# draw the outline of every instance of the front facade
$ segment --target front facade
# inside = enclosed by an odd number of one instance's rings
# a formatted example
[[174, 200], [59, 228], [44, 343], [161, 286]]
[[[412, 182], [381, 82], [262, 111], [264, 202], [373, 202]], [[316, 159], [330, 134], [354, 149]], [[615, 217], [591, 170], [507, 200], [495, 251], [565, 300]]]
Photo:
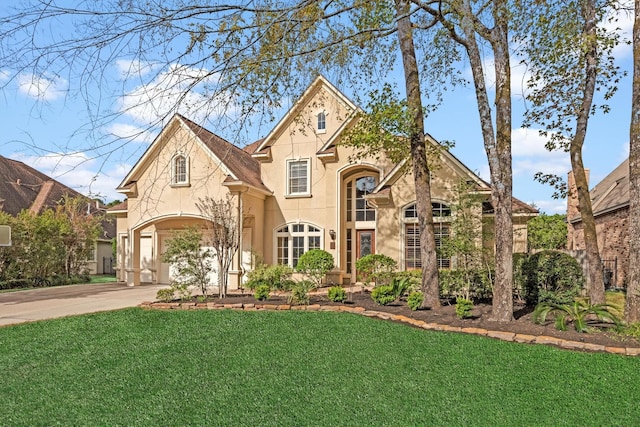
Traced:
[[[129, 198], [126, 203], [110, 210], [117, 218], [118, 240], [118, 276], [132, 285], [146, 282], [169, 283], [171, 279], [171, 266], [162, 263], [160, 257], [173, 230], [189, 225], [203, 224], [205, 220], [196, 207], [198, 200], [206, 196], [219, 199], [231, 194], [242, 217], [241, 246], [230, 272], [229, 289], [240, 287], [247, 271], [253, 268], [256, 258], [268, 264], [287, 264], [294, 267], [302, 253], [320, 247], [333, 255], [336, 266], [331, 278], [334, 283], [352, 283], [356, 281], [355, 261], [368, 253], [381, 253], [395, 259], [402, 270], [420, 268], [419, 237], [412, 175], [406, 172], [403, 164], [395, 164], [383, 158], [353, 160], [354, 151], [340, 144], [341, 139], [357, 119], [357, 107], [324, 78], [318, 77], [286, 115], [265, 138], [241, 150], [180, 115], [175, 115], [117, 189]], [[458, 184], [463, 181], [482, 199], [474, 209], [479, 227], [489, 227], [492, 222], [489, 185], [474, 174], [447, 151], [442, 149], [438, 166], [431, 177], [433, 208], [437, 239], [441, 241], [449, 235], [452, 210]], [[538, 211], [514, 199], [515, 248], [526, 252], [526, 221]], [[439, 262], [442, 268], [453, 268], [455, 260], [441, 258]], [[480, 246], [493, 247], [491, 238], [476, 242]], [[440, 145], [429, 137], [427, 144]]]

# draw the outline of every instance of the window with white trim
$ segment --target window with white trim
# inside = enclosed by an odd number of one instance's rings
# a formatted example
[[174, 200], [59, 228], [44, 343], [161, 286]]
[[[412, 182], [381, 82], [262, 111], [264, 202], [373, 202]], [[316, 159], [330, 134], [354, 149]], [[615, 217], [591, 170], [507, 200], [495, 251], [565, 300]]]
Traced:
[[319, 112], [317, 116], [317, 129], [318, 133], [322, 133], [326, 132], [326, 116], [325, 112]]
[[301, 160], [287, 160], [287, 195], [297, 196], [298, 195], [310, 195], [310, 159], [303, 159]]
[[288, 224], [275, 230], [276, 254], [276, 259], [278, 264], [288, 265], [295, 268], [300, 257], [304, 253], [312, 249], [322, 249], [323, 234], [322, 229], [314, 225], [306, 223], [300, 223], [296, 224]]
[[[421, 261], [420, 234], [416, 204], [414, 203], [405, 208], [403, 213], [404, 229], [404, 261], [406, 270], [419, 269], [422, 267]], [[438, 268], [443, 269], [447, 269], [451, 267], [451, 259], [440, 254], [440, 251], [450, 234], [451, 208], [445, 204], [434, 202], [432, 205], [432, 213], [434, 221], [434, 229], [437, 257]]]
[[184, 154], [179, 154], [173, 157], [171, 167], [172, 174], [171, 181], [172, 185], [184, 185], [189, 183], [189, 176], [188, 159]]

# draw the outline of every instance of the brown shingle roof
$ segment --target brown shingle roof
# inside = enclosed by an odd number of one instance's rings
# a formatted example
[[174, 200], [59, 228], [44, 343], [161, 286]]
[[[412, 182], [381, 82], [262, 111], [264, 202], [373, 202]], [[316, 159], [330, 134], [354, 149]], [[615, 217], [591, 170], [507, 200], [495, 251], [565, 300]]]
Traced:
[[21, 162], [0, 156], [0, 200], [3, 200], [1, 210], [11, 215], [16, 215], [24, 209], [31, 209], [38, 213], [44, 208], [55, 207], [65, 194], [76, 196], [81, 195], [78, 192], [52, 179], [48, 176]]
[[596, 216], [610, 210], [626, 206], [629, 204], [629, 161], [628, 158], [608, 175], [590, 191], [593, 211]]
[[179, 116], [191, 130], [224, 164], [233, 174], [237, 179], [246, 183], [254, 187], [269, 191], [261, 180], [260, 163], [247, 152], [237, 147], [229, 142], [198, 125], [185, 117]]

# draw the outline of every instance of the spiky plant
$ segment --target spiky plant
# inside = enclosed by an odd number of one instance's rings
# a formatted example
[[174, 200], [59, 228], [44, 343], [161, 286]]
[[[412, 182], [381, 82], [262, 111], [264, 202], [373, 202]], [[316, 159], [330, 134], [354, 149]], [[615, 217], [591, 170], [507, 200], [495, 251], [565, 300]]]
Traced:
[[558, 304], [550, 302], [543, 302], [537, 305], [532, 315], [533, 321], [536, 323], [541, 324], [545, 322], [547, 317], [551, 314], [555, 314], [555, 327], [559, 330], [567, 330], [567, 323], [572, 322], [577, 332], [587, 332], [588, 328], [588, 316], [593, 315], [601, 321], [611, 322], [617, 326], [621, 325], [619, 310], [616, 306], [609, 304], [598, 304], [592, 305], [588, 299], [576, 299], [573, 303], [563, 304]]

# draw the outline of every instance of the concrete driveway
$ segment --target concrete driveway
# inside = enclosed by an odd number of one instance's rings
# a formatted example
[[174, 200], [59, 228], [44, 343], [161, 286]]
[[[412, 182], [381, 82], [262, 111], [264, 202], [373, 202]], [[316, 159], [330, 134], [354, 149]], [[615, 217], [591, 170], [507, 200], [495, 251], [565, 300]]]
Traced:
[[112, 310], [136, 306], [145, 301], [152, 301], [156, 299], [156, 292], [166, 285], [145, 285], [130, 287], [123, 283], [105, 283], [103, 284], [91, 284], [73, 285], [12, 292], [0, 293], [0, 326], [88, 313]]

